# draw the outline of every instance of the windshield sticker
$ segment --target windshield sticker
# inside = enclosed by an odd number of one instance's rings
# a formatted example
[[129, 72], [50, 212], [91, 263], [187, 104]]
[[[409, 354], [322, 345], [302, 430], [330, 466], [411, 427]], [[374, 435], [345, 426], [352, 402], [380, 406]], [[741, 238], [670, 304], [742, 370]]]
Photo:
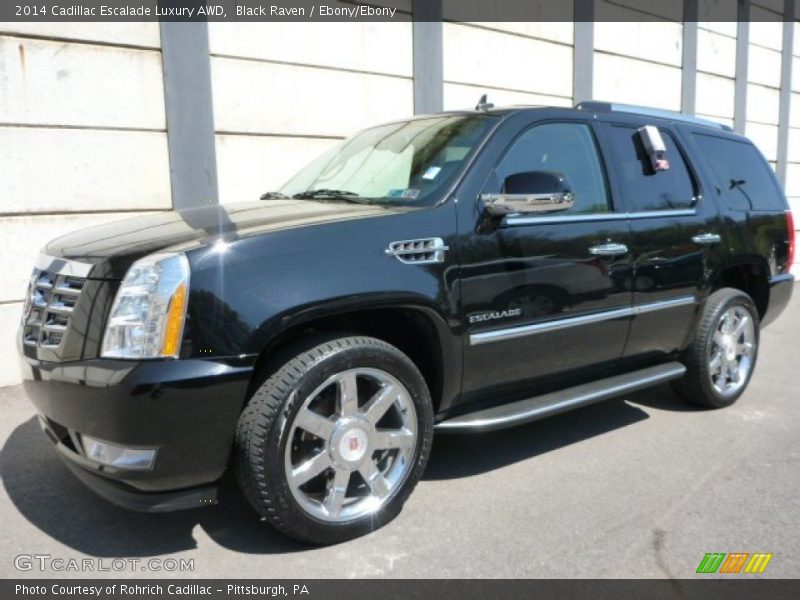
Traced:
[[431, 180], [435, 179], [440, 172], [442, 167], [434, 166], [430, 166], [425, 172], [422, 177], [423, 179], [427, 180]]
[[418, 197], [420, 193], [420, 189], [411, 188], [406, 189], [393, 189], [389, 190], [387, 196], [391, 198], [414, 199]]

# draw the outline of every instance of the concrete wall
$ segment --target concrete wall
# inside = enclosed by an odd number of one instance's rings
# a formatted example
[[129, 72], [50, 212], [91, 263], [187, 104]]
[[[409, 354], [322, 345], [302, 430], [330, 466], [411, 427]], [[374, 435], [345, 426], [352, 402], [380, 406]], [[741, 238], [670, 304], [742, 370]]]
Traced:
[[734, 118], [737, 27], [736, 23], [699, 22], [697, 39], [696, 115], [731, 126], [734, 126]]
[[[777, 160], [778, 132], [778, 114], [781, 78], [781, 53], [783, 41], [783, 24], [778, 22], [753, 22], [750, 26], [749, 52], [748, 63], [752, 67], [748, 69], [746, 126], [745, 132], [759, 147], [766, 157], [774, 166]], [[752, 19], [778, 17], [782, 12], [782, 2], [765, 3], [761, 4], [752, 3], [751, 14]]]
[[[750, 23], [745, 53], [750, 64], [742, 98], [737, 98], [737, 24], [702, 20], [717, 0], [698, 0], [700, 17], [696, 30], [696, 73], [684, 60], [684, 39], [695, 30], [684, 25], [681, 4], [653, 0], [645, 7], [647, 22], [622, 22], [637, 15], [625, 0], [597, 3], [597, 22], [576, 41], [574, 22], [498, 23], [448, 23], [415, 31], [432, 36], [419, 45], [412, 23], [251, 24], [214, 22], [207, 27], [210, 70], [214, 128], [206, 143], [216, 154], [220, 201], [226, 203], [255, 199], [263, 192], [281, 187], [290, 174], [352, 132], [371, 124], [412, 115], [421, 80], [437, 93], [426, 96], [445, 109], [471, 109], [483, 92], [497, 105], [520, 104], [571, 106], [580, 83], [596, 99], [680, 110], [693, 81], [696, 115], [732, 125], [736, 103], [746, 102], [743, 127], [776, 167], [779, 155], [783, 26], [779, 23]], [[171, 209], [172, 205], [160, 29], [157, 23], [87, 24], [6, 24], [0, 24], [0, 232], [4, 242], [0, 265], [7, 284], [0, 289], [0, 386], [15, 383], [18, 376], [13, 341], [32, 258], [47, 241], [70, 230], [146, 211]], [[794, 25], [786, 190], [800, 215], [800, 25]], [[441, 47], [441, 65], [415, 81], [414, 48], [429, 48]], [[783, 11], [783, 0], [753, 0], [753, 18]]]
[[794, 23], [794, 37], [792, 63], [792, 78], [790, 106], [789, 133], [786, 192], [793, 210], [797, 227], [800, 228], [800, 24]]
[[611, 22], [597, 23], [595, 27], [594, 81], [594, 98], [608, 101], [644, 105], [679, 111], [681, 104], [682, 23], [663, 22]]
[[220, 200], [224, 203], [257, 199], [263, 191], [278, 189], [289, 176], [340, 139], [369, 125], [413, 114], [412, 47], [412, 24], [370, 23], [211, 23], [209, 30]]
[[498, 106], [519, 104], [565, 106], [572, 106], [573, 23], [550, 22], [546, 23], [444, 23], [443, 28], [444, 65], [444, 106], [445, 110], [472, 109], [482, 94], [487, 93], [491, 102]]
[[34, 257], [47, 241], [75, 229], [114, 220], [136, 212], [171, 208], [170, 187], [158, 23], [130, 24], [29, 23], [0, 26], [0, 70], [0, 233], [3, 243], [0, 266], [5, 282], [0, 292], [0, 387], [18, 381], [17, 360], [13, 342]]

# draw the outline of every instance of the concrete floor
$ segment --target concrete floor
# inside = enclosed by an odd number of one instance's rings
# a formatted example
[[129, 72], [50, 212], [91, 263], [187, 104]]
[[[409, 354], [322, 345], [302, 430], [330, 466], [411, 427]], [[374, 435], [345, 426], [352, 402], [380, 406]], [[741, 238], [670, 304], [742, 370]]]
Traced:
[[13, 557], [22, 554], [48, 554], [55, 558], [103, 557], [106, 568], [114, 557], [194, 559], [194, 572], [182, 576], [273, 578], [379, 577], [451, 578], [466, 577], [692, 577], [705, 552], [770, 552], [775, 554], [763, 577], [800, 577], [800, 399], [796, 378], [800, 363], [800, 291], [783, 317], [764, 331], [758, 367], [749, 389], [733, 408], [707, 412], [684, 405], [666, 385], [508, 431], [476, 436], [437, 436], [427, 473], [398, 518], [384, 529], [355, 541], [328, 548], [310, 548], [287, 539], [258, 520], [233, 487], [225, 490], [221, 506], [180, 513], [147, 515], [121, 510], [92, 495], [67, 472], [38, 428], [32, 408], [18, 387], [0, 388], [0, 457], [2, 534], [0, 538], [0, 577], [126, 576], [163, 577], [181, 574], [140, 571], [80, 573], [16, 571]]

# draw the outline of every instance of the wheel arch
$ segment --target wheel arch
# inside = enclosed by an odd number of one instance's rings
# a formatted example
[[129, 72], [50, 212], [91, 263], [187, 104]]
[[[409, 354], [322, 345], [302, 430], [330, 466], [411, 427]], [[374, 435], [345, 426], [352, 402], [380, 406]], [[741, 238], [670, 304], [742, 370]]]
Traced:
[[333, 303], [294, 315], [286, 315], [280, 319], [280, 326], [272, 328], [270, 334], [263, 337], [259, 345], [253, 373], [247, 394], [248, 399], [270, 374], [299, 351], [303, 339], [317, 337], [321, 334], [366, 335], [380, 339], [398, 348], [413, 361], [424, 377], [431, 395], [434, 412], [446, 409], [460, 390], [461, 350], [457, 335], [452, 332], [445, 318], [432, 306], [406, 299], [388, 303], [381, 298], [356, 305]]
[[726, 287], [737, 289], [746, 293], [753, 299], [759, 314], [759, 318], [764, 318], [769, 305], [769, 279], [770, 269], [763, 257], [757, 256], [740, 258], [724, 266], [718, 273], [711, 288], [711, 292]]

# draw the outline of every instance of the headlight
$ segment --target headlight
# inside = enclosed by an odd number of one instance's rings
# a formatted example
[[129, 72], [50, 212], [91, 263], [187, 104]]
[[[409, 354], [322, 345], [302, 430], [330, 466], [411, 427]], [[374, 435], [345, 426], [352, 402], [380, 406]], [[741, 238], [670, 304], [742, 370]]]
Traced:
[[113, 304], [105, 332], [102, 349], [102, 357], [135, 359], [146, 358], [177, 357], [183, 332], [189, 285], [189, 262], [183, 254], [159, 253], [147, 257], [138, 261], [131, 266], [122, 283]]

